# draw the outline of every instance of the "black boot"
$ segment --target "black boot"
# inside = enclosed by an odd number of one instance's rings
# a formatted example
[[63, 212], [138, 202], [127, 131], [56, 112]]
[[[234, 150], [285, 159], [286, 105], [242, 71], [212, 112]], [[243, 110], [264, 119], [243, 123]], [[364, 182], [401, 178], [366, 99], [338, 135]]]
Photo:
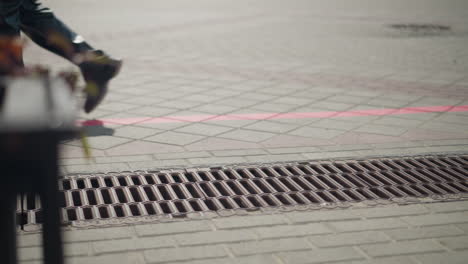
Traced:
[[108, 82], [118, 74], [122, 65], [122, 60], [113, 59], [101, 51], [93, 51], [85, 56], [84, 61], [78, 64], [78, 65], [83, 75], [86, 85], [85, 91], [86, 95], [86, 100], [84, 106], [84, 111], [88, 113], [94, 110], [98, 104], [102, 101], [106, 94], [108, 89]]

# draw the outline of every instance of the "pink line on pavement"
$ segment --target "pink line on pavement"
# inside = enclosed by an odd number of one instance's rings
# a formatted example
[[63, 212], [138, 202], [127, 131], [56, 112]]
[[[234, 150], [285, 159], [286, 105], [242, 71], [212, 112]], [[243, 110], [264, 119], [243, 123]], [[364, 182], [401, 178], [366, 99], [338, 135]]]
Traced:
[[407, 114], [429, 113], [438, 112], [468, 112], [468, 105], [464, 105], [460, 106], [434, 106], [412, 107], [398, 108], [378, 109], [343, 111], [304, 112], [282, 113], [262, 113], [240, 114], [214, 115], [199, 115], [177, 116], [151, 117], [117, 118], [115, 118], [80, 121], [78, 123], [83, 126], [94, 126], [110, 124], [120, 124], [124, 125], [137, 124], [179, 123], [182, 122], [187, 123], [191, 123], [211, 121], [248, 120], [262, 120], [285, 119], [296, 119], [319, 118], [368, 116], [381, 116]]

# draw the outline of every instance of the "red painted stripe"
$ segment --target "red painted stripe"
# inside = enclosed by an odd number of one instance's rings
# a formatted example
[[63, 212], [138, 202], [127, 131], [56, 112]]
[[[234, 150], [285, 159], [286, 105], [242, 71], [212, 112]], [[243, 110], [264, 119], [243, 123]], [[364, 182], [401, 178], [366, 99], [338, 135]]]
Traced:
[[142, 124], [173, 123], [178, 123], [182, 122], [189, 123], [212, 121], [245, 120], [262, 120], [285, 119], [296, 119], [319, 118], [368, 116], [382, 116], [408, 114], [428, 113], [439, 112], [468, 112], [468, 105], [464, 105], [460, 106], [435, 106], [413, 107], [363, 110], [343, 111], [304, 112], [282, 113], [263, 113], [241, 114], [213, 115], [199, 115], [177, 116], [151, 117], [119, 118], [115, 118], [81, 121], [78, 123], [83, 126], [93, 126], [109, 124], [120, 124], [124, 125], [137, 124]]

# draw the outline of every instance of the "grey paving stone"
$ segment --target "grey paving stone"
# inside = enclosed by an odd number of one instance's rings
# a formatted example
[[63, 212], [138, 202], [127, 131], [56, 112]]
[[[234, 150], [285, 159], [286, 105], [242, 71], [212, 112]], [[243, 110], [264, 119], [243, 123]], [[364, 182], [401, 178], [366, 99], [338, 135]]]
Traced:
[[384, 97], [385, 98], [380, 97], [374, 98], [364, 103], [367, 105], [383, 107], [396, 108], [398, 108], [406, 106], [408, 103], [408, 101], [404, 100], [405, 101], [395, 100], [390, 100]]
[[159, 117], [166, 116], [178, 111], [178, 109], [172, 108], [159, 107], [149, 106], [143, 106], [145, 107], [140, 107], [130, 110], [129, 113], [148, 117]]
[[426, 207], [431, 211], [437, 213], [457, 212], [460, 211], [468, 211], [468, 201], [451, 201], [453, 202], [435, 203], [430, 203], [423, 205]]
[[370, 146], [375, 148], [378, 149], [392, 149], [394, 148], [399, 149], [403, 151], [405, 151], [401, 149], [411, 148], [415, 148], [427, 146], [426, 145], [424, 141], [408, 141], [404, 142], [398, 142], [386, 143], [370, 144]]
[[369, 125], [364, 125], [358, 128], [353, 130], [355, 132], [361, 132], [375, 134], [385, 135], [394, 136], [398, 136], [402, 134], [407, 131], [407, 129], [393, 126], [387, 126], [379, 125], [367, 124]]
[[433, 131], [449, 132], [460, 133], [460, 132], [468, 130], [468, 125], [466, 124], [459, 124], [440, 122], [436, 122], [430, 121], [432, 122], [427, 122], [424, 124], [420, 126], [420, 128], [424, 129], [435, 130]]
[[[334, 120], [347, 121], [354, 122], [360, 124], [367, 124], [374, 120], [378, 119], [380, 117], [376, 116], [356, 116], [352, 117], [332, 117], [329, 119]], [[360, 107], [357, 109], [350, 109], [349, 111], [359, 110], [363, 110], [363, 109], [359, 109], [362, 108]], [[376, 108], [371, 108], [374, 109]]]
[[311, 223], [313, 224], [297, 225], [298, 224], [292, 225], [285, 225], [269, 227], [263, 227], [252, 230], [262, 239], [282, 238], [287, 237], [298, 237], [310, 235], [315, 235], [331, 233], [333, 231], [323, 224], [319, 223]]
[[209, 124], [214, 124], [219, 125], [236, 128], [241, 128], [253, 123], [258, 122], [255, 120], [236, 120], [218, 121], [214, 120], [212, 121], [208, 120], [204, 123]]
[[284, 104], [265, 102], [267, 103], [263, 103], [252, 105], [251, 108], [257, 112], [259, 111], [264, 112], [275, 113], [282, 112], [286, 112], [291, 110], [295, 108], [296, 106], [288, 104]]
[[[383, 219], [361, 220], [334, 222], [330, 223], [331, 226], [341, 232], [365, 231], [366, 230], [374, 230], [393, 229], [407, 227], [408, 225], [398, 219], [387, 218], [383, 218]], [[420, 217], [426, 217], [425, 215]]]
[[212, 220], [215, 226], [220, 229], [239, 229], [251, 227], [262, 226], [278, 225], [282, 224], [286, 224], [286, 218], [282, 215], [263, 215], [247, 216], [233, 217], [217, 218]]
[[200, 105], [203, 102], [189, 101], [178, 98], [174, 98], [173, 100], [167, 101], [159, 102], [155, 104], [152, 104], [152, 106], [166, 107], [171, 108], [176, 108], [182, 110], [183, 110], [195, 107]]
[[134, 239], [109, 240], [93, 242], [92, 246], [96, 254], [114, 253], [138, 250], [160, 248], [169, 248], [175, 246], [175, 242], [172, 238], [168, 236], [164, 237], [159, 236], [157, 237], [149, 237]]
[[134, 155], [132, 156], [121, 156], [101, 157], [96, 157], [95, 159], [96, 163], [114, 163], [127, 162], [142, 161], [146, 161], [153, 160], [153, 157], [150, 155]]
[[458, 115], [454, 113], [442, 113], [441, 115], [433, 119], [434, 121], [441, 122], [451, 123], [466, 124], [468, 123], [468, 116]]
[[212, 102], [217, 100], [220, 98], [217, 96], [212, 96], [205, 94], [194, 94], [184, 97], [184, 101], [185, 100], [197, 102], [204, 103]]
[[361, 216], [354, 211], [348, 210], [330, 210], [328, 211], [314, 211], [302, 212], [292, 213], [287, 216], [291, 221], [295, 223], [318, 222], [340, 221], [361, 219]]
[[401, 218], [406, 222], [414, 226], [423, 226], [438, 225], [442, 225], [460, 223], [464, 223], [468, 222], [468, 212], [458, 212], [454, 213], [448, 213], [431, 215], [431, 218], [423, 215], [419, 216], [409, 216]]
[[355, 123], [350, 120], [351, 121], [345, 121], [329, 119], [323, 119], [313, 123], [309, 126], [314, 127], [319, 127], [323, 128], [332, 129], [346, 130], [346, 131], [354, 129], [360, 126], [360, 124], [359, 123]]
[[429, 140], [421, 141], [427, 146], [438, 146], [457, 145], [468, 145], [468, 139], [449, 139], [445, 140]]
[[344, 111], [349, 109], [356, 105], [355, 104], [345, 103], [334, 102], [327, 99], [328, 100], [322, 100], [315, 102], [309, 106], [311, 106], [335, 111]]
[[243, 157], [208, 157], [206, 158], [189, 158], [188, 160], [191, 164], [198, 165], [204, 165], [223, 164], [234, 164], [245, 163], [247, 160]]
[[252, 256], [239, 257], [232, 259], [228, 262], [226, 263], [239, 264], [273, 264], [278, 263], [276, 258], [274, 258], [270, 255], [256, 255]]
[[345, 247], [343, 248], [323, 249], [306, 251], [294, 252], [281, 253], [277, 254], [285, 263], [298, 264], [302, 264], [331, 262], [344, 261], [348, 262], [354, 260], [362, 259], [365, 258], [351, 247]]
[[248, 242], [233, 244], [229, 245], [229, 248], [233, 251], [234, 255], [239, 256], [259, 254], [271, 253], [310, 249], [311, 248], [304, 238], [288, 238], [284, 239], [279, 239]]
[[[88, 143], [90, 147], [90, 148], [95, 149], [102, 149], [102, 150], [117, 146], [132, 141], [132, 139], [123, 138], [119, 137], [111, 136], [99, 136], [95, 137], [87, 137]], [[81, 147], [82, 146], [82, 142], [77, 140], [72, 142], [67, 143], [67, 144]]]
[[292, 93], [293, 96], [298, 97], [305, 97], [313, 99], [318, 100], [330, 97], [334, 95], [334, 93], [321, 91], [322, 92], [314, 91], [300, 91], [302, 92], [298, 92]]
[[139, 139], [147, 137], [153, 135], [157, 133], [163, 132], [163, 130], [152, 129], [139, 127], [135, 126], [124, 126], [122, 127], [116, 128], [114, 132], [114, 136], [115, 136], [134, 139]]
[[276, 96], [278, 95], [271, 95], [263, 93], [251, 92], [247, 92], [249, 93], [244, 93], [239, 95], [238, 97], [248, 99], [262, 101], [268, 101], [278, 97]]
[[231, 97], [233, 98], [229, 98], [218, 100], [215, 102], [218, 104], [236, 107], [243, 107], [241, 108], [252, 106], [258, 103], [258, 100], [249, 100], [244, 98], [238, 97]]
[[26, 261], [20, 261], [19, 259], [19, 263], [22, 264], [42, 264], [43, 262], [42, 260], [38, 260]]
[[42, 245], [42, 233], [26, 234], [28, 233], [21, 233], [17, 234], [17, 246], [20, 247], [31, 247], [38, 246]]
[[194, 151], [188, 152], [189, 151], [185, 152], [165, 153], [156, 154], [152, 155], [157, 159], [159, 160], [174, 159], [178, 159], [197, 158], [201, 158], [210, 157], [212, 156], [209, 152], [205, 151]]
[[466, 233], [468, 234], [468, 223], [464, 223], [466, 224], [457, 224], [456, 226], [462, 230]]
[[[191, 247], [179, 248], [161, 249], [144, 251], [144, 255], [147, 263], [161, 263], [179, 261], [184, 261], [200, 259], [216, 258], [223, 257], [227, 255], [223, 247], [216, 245], [212, 246]], [[183, 254], [180, 253], [183, 252]]]
[[316, 128], [307, 126], [289, 132], [286, 134], [292, 135], [305, 137], [309, 137], [321, 139], [331, 139], [336, 137], [346, 132], [341, 130], [330, 129]]
[[225, 231], [205, 232], [201, 232], [189, 234], [185, 234], [175, 235], [174, 237], [179, 245], [185, 246], [194, 245], [215, 244], [220, 243], [237, 242], [253, 240], [256, 238], [255, 235], [250, 232], [242, 230], [234, 230], [232, 231]]
[[397, 240], [409, 240], [413, 239], [434, 238], [452, 236], [462, 235], [464, 232], [454, 226], [450, 225], [444, 226], [434, 226], [417, 228], [388, 230], [384, 232], [389, 235], [392, 239]]
[[210, 124], [198, 123], [194, 124], [190, 124], [187, 126], [179, 128], [173, 131], [191, 134], [193, 134], [205, 136], [213, 136], [232, 130], [232, 128]]
[[169, 167], [185, 167], [190, 165], [189, 161], [185, 159], [169, 159], [167, 160], [160, 160], [148, 161], [132, 162], [128, 162], [128, 165], [131, 170], [155, 169]]
[[288, 104], [296, 106], [300, 106], [312, 103], [313, 101], [314, 100], [303, 98], [298, 97], [284, 96], [286, 97], [281, 97], [277, 99], [270, 101], [274, 103], [284, 104]]
[[422, 106], [441, 105], [455, 105], [463, 100], [459, 98], [452, 98], [432, 97], [426, 96], [422, 98], [409, 105], [410, 106]]
[[272, 264], [277, 263], [275, 259], [272, 256], [268, 255], [253, 255], [255, 256], [250, 256], [231, 258], [226, 257], [224, 258], [220, 258], [204, 259], [188, 261], [178, 262], [173, 262], [170, 264], [221, 264], [219, 263], [228, 264]]
[[201, 120], [205, 120], [211, 117], [212, 117], [212, 115], [208, 115], [202, 112], [198, 112], [190, 110], [182, 110], [170, 114], [168, 117], [177, 120], [187, 121], [192, 122], [194, 117], [197, 122], [201, 119]]
[[353, 150], [351, 151], [358, 150], [367, 150], [375, 148], [370, 144], [359, 144], [353, 145], [355, 144], [351, 145], [333, 145], [319, 146], [320, 150], [327, 151], [341, 151], [341, 152], [346, 151]]
[[425, 150], [426, 152], [431, 153], [436, 153], [453, 152], [460, 152], [460, 154], [463, 154], [467, 152], [468, 146], [464, 146], [436, 146], [426, 147]]
[[290, 131], [294, 129], [297, 129], [297, 126], [288, 124], [284, 124], [276, 122], [268, 121], [260, 121], [255, 123], [254, 123], [245, 127], [247, 129], [263, 131], [275, 133], [284, 133]]
[[96, 161], [94, 157], [90, 157], [92, 158], [76, 158], [60, 159], [59, 162], [60, 164], [65, 166], [74, 165], [85, 165], [92, 164]]
[[220, 135], [218, 135], [218, 137], [231, 139], [244, 141], [253, 142], [260, 142], [268, 139], [276, 135], [274, 134], [265, 132], [261, 132], [250, 130], [241, 129], [237, 129]]
[[172, 123], [138, 123], [133, 126], [135, 126], [148, 128], [160, 130], [169, 131], [187, 125], [187, 123], [183, 122], [176, 122]]
[[346, 95], [360, 96], [367, 97], [375, 97], [380, 95], [383, 93], [380, 91], [375, 91], [369, 90], [365, 89], [367, 90], [352, 90], [346, 93]]
[[459, 252], [451, 252], [441, 253], [425, 254], [417, 255], [412, 258], [416, 259], [419, 263], [430, 264], [444, 264], [448, 263], [453, 264], [466, 264], [466, 260], [468, 259], [468, 251], [463, 251]]
[[81, 173], [102, 172], [116, 172], [129, 170], [130, 168], [127, 164], [119, 163], [107, 163], [105, 164], [100, 164], [80, 165], [76, 165], [64, 166], [65, 170], [66, 169], [67, 173]]
[[123, 111], [127, 111], [141, 106], [133, 104], [118, 102], [108, 102], [110, 103], [105, 103], [100, 105], [99, 108], [103, 110], [119, 112]]
[[42, 251], [42, 247], [29, 247], [27, 248], [20, 248], [17, 253], [18, 255], [17, 257], [19, 261], [34, 260], [42, 260], [43, 256]]
[[142, 96], [134, 97], [133, 96], [130, 98], [125, 98], [125, 100], [124, 100], [126, 103], [133, 104], [141, 106], [145, 106], [159, 103], [164, 101], [164, 99], [157, 99], [153, 97]]
[[301, 161], [306, 159], [305, 157], [299, 154], [281, 154], [279, 155], [268, 155], [258, 156], [260, 155], [254, 156], [246, 156], [245, 158], [250, 162], [254, 162], [258, 163], [261, 162], [265, 163], [278, 162]]
[[451, 249], [452, 250], [457, 250], [468, 249], [468, 236], [458, 236], [460, 237], [455, 237], [439, 238], [438, 241], [443, 245]]
[[376, 218], [387, 217], [398, 216], [417, 215], [426, 214], [430, 211], [422, 205], [418, 204], [416, 205], [397, 205], [387, 206], [379, 208], [370, 208], [354, 210], [356, 211], [354, 212], [367, 218]]
[[[397, 256], [395, 257], [387, 257], [374, 259], [361, 261], [356, 261], [348, 262], [346, 263], [355, 264], [413, 264], [417, 263], [413, 261], [410, 257]], [[345, 263], [344, 261], [343, 264]]]
[[338, 234], [331, 234], [327, 235], [315, 236], [308, 237], [308, 240], [312, 242], [315, 246], [320, 247], [332, 247], [349, 246], [365, 244], [370, 244], [387, 242], [391, 239], [382, 232], [378, 231], [365, 231], [363, 232], [358, 232]]
[[416, 113], [414, 114], [404, 114], [398, 115], [398, 118], [401, 118], [413, 120], [421, 120], [425, 121], [430, 120], [441, 114], [439, 113]]
[[220, 105], [211, 103], [209, 104], [203, 104], [199, 106], [191, 108], [191, 110], [195, 111], [202, 112], [215, 115], [220, 115], [228, 113], [239, 109], [236, 107], [224, 105]]
[[369, 98], [367, 97], [356, 96], [348, 95], [344, 95], [338, 94], [340, 95], [335, 95], [328, 98], [327, 99], [327, 100], [336, 102], [349, 103], [353, 103], [357, 104], [362, 103], [365, 101], [369, 100]]
[[190, 233], [194, 232], [207, 231], [211, 230], [210, 221], [180, 221], [182, 222], [166, 223], [158, 223], [152, 224], [136, 225], [135, 229], [138, 236], [154, 236], [169, 235], [183, 233]]
[[238, 150], [219, 150], [211, 151], [211, 154], [212, 152], [214, 156], [224, 157], [239, 156], [243, 156], [262, 155], [267, 154], [267, 152], [265, 150], [261, 149], [243, 149]]
[[119, 254], [116, 253], [99, 256], [81, 257], [66, 258], [66, 263], [69, 264], [97, 264], [95, 263], [106, 264], [124, 263], [135, 264], [146, 264], [146, 263], [141, 252], [127, 252]]
[[[63, 247], [65, 257], [83, 256], [88, 255], [89, 249], [89, 244], [87, 243], [76, 243], [72, 244], [65, 244], [64, 249]], [[28, 247], [24, 248], [19, 248], [18, 251], [18, 258], [20, 261], [31, 260], [41, 260], [43, 257], [42, 251], [42, 247]]]
[[371, 245], [362, 245], [359, 247], [369, 255], [373, 257], [381, 257], [402, 255], [409, 254], [424, 253], [441, 252], [445, 250], [437, 243], [431, 240], [413, 240], [411, 241], [403, 241], [396, 243], [391, 243]]
[[183, 133], [173, 132], [165, 132], [160, 134], [146, 138], [145, 139], [145, 140], [155, 142], [169, 144], [182, 146], [185, 145], [198, 141], [204, 138], [203, 136], [196, 135]]
[[385, 116], [373, 121], [374, 124], [390, 126], [394, 126], [406, 128], [410, 128], [417, 127], [422, 124], [424, 123], [424, 121], [418, 120], [413, 120], [402, 118], [398, 118], [401, 116]]
[[292, 154], [297, 153], [312, 152], [316, 152], [320, 150], [318, 147], [292, 147], [290, 148], [270, 148], [266, 149], [269, 153], [274, 154]]
[[358, 150], [354, 151], [350, 151], [332, 152], [328, 152], [308, 153], [303, 153], [303, 154], [307, 159], [314, 160], [334, 159], [337, 158], [345, 158], [358, 157], [375, 156], [376, 154], [374, 150]]
[[130, 227], [110, 227], [106, 228], [81, 229], [69, 231], [65, 231], [63, 236], [65, 241], [70, 242], [78, 242], [95, 241], [102, 240], [115, 239], [130, 238], [134, 233]]

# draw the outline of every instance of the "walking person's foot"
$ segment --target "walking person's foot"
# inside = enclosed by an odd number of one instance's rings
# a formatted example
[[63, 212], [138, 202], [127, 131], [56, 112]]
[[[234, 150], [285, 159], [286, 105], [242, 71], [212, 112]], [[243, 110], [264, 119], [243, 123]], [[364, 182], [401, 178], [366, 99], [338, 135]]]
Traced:
[[86, 83], [85, 94], [86, 92], [86, 98], [84, 106], [84, 112], [89, 113], [95, 109], [100, 104], [107, 93], [109, 81], [118, 74], [122, 65], [122, 60], [113, 59], [101, 51], [93, 51], [90, 56], [78, 65], [81, 70], [83, 76]]

